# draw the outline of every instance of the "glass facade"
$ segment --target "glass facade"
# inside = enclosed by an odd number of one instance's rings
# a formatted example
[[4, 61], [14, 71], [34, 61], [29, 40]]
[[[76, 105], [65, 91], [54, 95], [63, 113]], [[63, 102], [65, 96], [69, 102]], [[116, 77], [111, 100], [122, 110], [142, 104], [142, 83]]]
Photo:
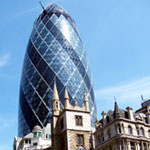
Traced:
[[92, 83], [91, 82], [91, 74], [89, 64], [85, 50], [82, 42], [78, 32], [76, 28], [75, 23], [69, 15], [62, 8], [55, 4], [52, 4], [43, 11], [35, 22], [33, 28], [28, 44], [24, 60], [20, 88], [19, 114], [18, 123], [18, 135], [21, 137], [31, 132], [35, 125], [39, 125], [44, 128], [50, 122], [51, 112], [51, 103], [52, 93], [54, 78], [56, 78], [57, 87], [61, 103], [61, 107], [63, 107], [64, 99], [64, 89], [66, 85], [70, 99], [70, 102], [73, 106], [75, 98], [77, 99], [79, 105], [82, 106], [83, 102], [83, 98], [84, 88], [86, 89], [88, 96], [92, 122], [93, 126], [96, 118], [96, 107], [95, 100]]

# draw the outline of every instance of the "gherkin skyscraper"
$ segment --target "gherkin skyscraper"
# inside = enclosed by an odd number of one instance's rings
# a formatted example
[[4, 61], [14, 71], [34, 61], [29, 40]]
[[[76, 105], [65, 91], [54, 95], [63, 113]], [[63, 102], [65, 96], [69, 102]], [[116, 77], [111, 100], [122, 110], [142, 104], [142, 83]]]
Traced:
[[56, 79], [58, 91], [60, 98], [62, 108], [63, 106], [64, 92], [65, 86], [67, 87], [70, 99], [73, 106], [76, 98], [78, 103], [81, 107], [83, 103], [83, 93], [84, 89], [86, 89], [88, 96], [90, 106], [92, 125], [96, 118], [96, 107], [94, 95], [93, 88], [91, 80], [91, 74], [89, 64], [85, 50], [81, 39], [73, 20], [67, 12], [56, 4], [52, 4], [46, 8], [35, 21], [31, 35], [28, 44], [24, 60], [20, 88], [19, 112], [18, 125], [18, 136], [22, 137], [31, 132], [34, 126], [38, 124], [42, 127], [45, 127], [50, 122], [51, 112], [51, 102], [54, 79]]

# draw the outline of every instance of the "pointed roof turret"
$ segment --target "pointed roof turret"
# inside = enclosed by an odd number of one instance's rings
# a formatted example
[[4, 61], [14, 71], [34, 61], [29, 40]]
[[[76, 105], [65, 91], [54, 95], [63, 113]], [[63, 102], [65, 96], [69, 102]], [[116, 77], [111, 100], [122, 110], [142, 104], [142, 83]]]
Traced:
[[56, 79], [55, 77], [54, 82], [53, 92], [52, 99], [52, 114], [55, 115], [59, 115], [60, 111], [60, 102], [58, 93], [56, 85]]
[[84, 89], [84, 101], [88, 101], [87, 92], [86, 94], [86, 89]]
[[84, 101], [83, 99], [85, 110], [88, 111], [89, 111], [89, 107], [88, 98], [86, 91], [86, 89], [84, 89]]
[[118, 105], [115, 99], [114, 113], [114, 118], [121, 116], [120, 115], [120, 113]]
[[70, 105], [69, 101], [69, 97], [67, 89], [67, 87], [65, 87], [64, 100], [64, 108], [67, 109], [68, 109]]
[[65, 90], [64, 99], [69, 99], [69, 97], [67, 87], [65, 87]]
[[75, 106], [78, 106], [77, 98], [75, 96]]
[[56, 79], [55, 77], [54, 82], [53, 91], [52, 100], [59, 100], [59, 97], [56, 84]]

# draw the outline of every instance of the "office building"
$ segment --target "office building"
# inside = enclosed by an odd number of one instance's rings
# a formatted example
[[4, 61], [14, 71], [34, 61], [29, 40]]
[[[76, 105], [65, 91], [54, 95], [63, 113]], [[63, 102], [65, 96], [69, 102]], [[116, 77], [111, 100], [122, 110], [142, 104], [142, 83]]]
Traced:
[[95, 150], [149, 150], [150, 148], [150, 100], [145, 100], [142, 104], [142, 108], [137, 110], [138, 111], [133, 112], [131, 107], [127, 107], [126, 110], [119, 109], [117, 102], [115, 102], [115, 106], [113, 111], [109, 110], [106, 114], [103, 110], [102, 114], [102, 118], [101, 120], [97, 120], [95, 124], [96, 126], [96, 130], [94, 134], [95, 140]]
[[70, 102], [73, 106], [75, 103], [75, 97], [80, 107], [83, 103], [83, 93], [85, 87], [88, 97], [91, 115], [92, 127], [96, 119], [96, 106], [92, 83], [91, 76], [90, 68], [87, 56], [81, 39], [76, 27], [75, 23], [68, 13], [56, 4], [52, 4], [44, 9], [34, 23], [33, 30], [29, 39], [29, 40], [24, 60], [20, 88], [19, 112], [18, 123], [18, 136], [23, 137], [32, 131], [34, 126], [38, 125], [42, 128], [46, 127], [50, 129], [50, 118], [52, 113], [51, 102], [54, 79], [56, 79], [60, 101], [61, 109], [64, 105], [63, 96], [65, 88], [66, 86], [68, 89], [68, 93], [70, 98]]

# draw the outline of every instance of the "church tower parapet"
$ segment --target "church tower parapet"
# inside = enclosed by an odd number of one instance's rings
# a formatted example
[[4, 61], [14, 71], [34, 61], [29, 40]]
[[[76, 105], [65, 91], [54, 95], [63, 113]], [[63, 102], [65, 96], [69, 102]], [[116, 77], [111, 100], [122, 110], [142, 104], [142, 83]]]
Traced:
[[81, 107], [78, 105], [77, 100], [74, 106], [71, 105], [69, 101], [69, 97], [68, 92], [66, 87], [65, 86], [64, 99], [64, 108], [60, 109], [60, 106], [58, 107], [55, 106], [56, 103], [59, 98], [57, 91], [56, 84], [56, 80], [54, 83], [54, 88], [53, 95], [54, 95], [52, 100], [54, 101], [54, 108], [52, 118], [52, 124], [51, 128], [52, 132], [52, 150], [65, 150], [84, 149], [89, 150], [93, 147], [92, 142], [92, 132], [90, 114], [88, 100], [87, 96], [86, 91], [84, 91], [83, 106]]

